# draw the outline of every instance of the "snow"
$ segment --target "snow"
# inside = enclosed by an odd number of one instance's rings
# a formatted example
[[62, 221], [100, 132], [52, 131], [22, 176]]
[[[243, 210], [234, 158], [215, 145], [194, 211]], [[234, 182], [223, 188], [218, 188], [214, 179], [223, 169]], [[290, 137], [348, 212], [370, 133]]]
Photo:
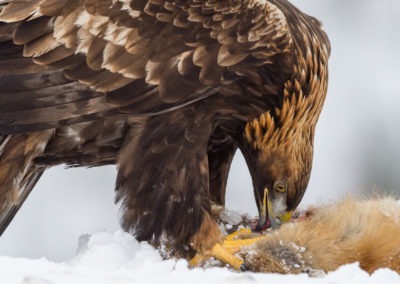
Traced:
[[38, 259], [14, 258], [0, 255], [0, 275], [1, 283], [14, 284], [68, 284], [72, 283], [79, 284], [99, 284], [154, 283], [161, 280], [165, 283], [208, 283], [272, 283], [276, 284], [285, 283], [308, 284], [316, 283], [321, 284], [350, 283], [355, 284], [400, 283], [400, 275], [388, 269], [381, 269], [370, 275], [359, 268], [357, 263], [342, 266], [339, 270], [326, 274], [317, 274], [314, 278], [306, 274], [292, 275], [266, 274], [245, 272], [239, 273], [227, 268], [189, 268], [187, 260], [179, 259], [163, 260], [158, 251], [146, 242], [139, 242], [129, 234], [121, 231], [113, 233], [101, 231], [90, 236], [85, 235], [80, 238], [77, 255], [72, 259], [66, 262], [53, 262], [44, 258]]

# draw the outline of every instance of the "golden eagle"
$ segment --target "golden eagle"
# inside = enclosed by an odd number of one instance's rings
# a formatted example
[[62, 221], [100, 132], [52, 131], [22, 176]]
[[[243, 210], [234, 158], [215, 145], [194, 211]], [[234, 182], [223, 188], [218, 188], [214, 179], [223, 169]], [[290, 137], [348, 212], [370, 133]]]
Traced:
[[311, 170], [314, 132], [327, 90], [327, 64], [331, 45], [318, 20], [301, 12], [286, 0], [0, 0], [0, 233], [5, 229], [46, 168], [60, 164], [91, 167], [112, 164], [117, 164], [116, 200], [121, 203], [123, 228], [134, 233], [139, 240], [166, 238], [176, 247], [187, 244], [200, 254], [207, 255], [224, 238], [211, 215], [211, 203], [224, 204], [225, 188], [231, 160], [237, 148], [244, 154], [252, 177], [255, 196], [260, 213], [259, 230], [285, 220], [300, 201], [307, 186]]

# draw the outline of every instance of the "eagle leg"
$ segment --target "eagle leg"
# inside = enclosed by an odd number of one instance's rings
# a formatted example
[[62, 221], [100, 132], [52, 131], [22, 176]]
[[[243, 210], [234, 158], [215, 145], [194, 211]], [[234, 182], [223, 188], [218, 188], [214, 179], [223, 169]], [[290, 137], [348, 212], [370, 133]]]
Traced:
[[226, 134], [222, 131], [215, 131], [208, 144], [208, 153], [209, 173], [210, 197], [211, 201], [216, 204], [224, 206], [225, 204], [225, 195], [228, 176], [231, 164], [237, 148], [236, 144], [232, 142], [232, 138], [231, 138]]
[[196, 254], [190, 261], [190, 266], [198, 266], [201, 262], [210, 258], [211, 257], [215, 257], [215, 258], [220, 260], [226, 264], [228, 264], [232, 267], [237, 270], [246, 270], [242, 259], [236, 256], [225, 249], [223, 245], [217, 244], [212, 248], [210, 255], [206, 255]]
[[189, 263], [192, 267], [200, 265], [204, 261], [212, 257], [214, 257], [219, 260], [226, 264], [228, 264], [235, 269], [243, 271], [247, 270], [243, 260], [239, 257], [234, 254], [241, 250], [244, 246], [248, 246], [253, 244], [258, 241], [260, 237], [254, 237], [250, 230], [246, 229], [241, 229], [225, 237], [223, 243], [217, 243], [212, 247], [210, 251], [206, 252], [198, 253], [191, 259]]

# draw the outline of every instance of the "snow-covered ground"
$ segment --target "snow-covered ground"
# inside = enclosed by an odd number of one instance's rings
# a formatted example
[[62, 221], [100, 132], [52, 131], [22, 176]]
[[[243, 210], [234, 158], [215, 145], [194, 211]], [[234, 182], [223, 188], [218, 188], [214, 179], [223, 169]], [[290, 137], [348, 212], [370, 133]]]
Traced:
[[[213, 262], [208, 262], [207, 268], [190, 268], [187, 259], [164, 259], [158, 250], [146, 242], [139, 242], [130, 234], [119, 230], [113, 233], [105, 231], [101, 231], [91, 235], [87, 234], [80, 236], [76, 243], [77, 250], [75, 256], [68, 261], [60, 262], [49, 261], [45, 258], [34, 259], [0, 256], [0, 283], [15, 284], [91, 284], [157, 283], [161, 280], [165, 283], [208, 283], [256, 283], [337, 284], [341, 283], [362, 284], [376, 283], [395, 284], [400, 283], [400, 274], [389, 269], [378, 269], [371, 275], [360, 268], [358, 262], [341, 266], [338, 270], [328, 273], [310, 267], [312, 272], [295, 275], [287, 275], [267, 273], [238, 272], [227, 266], [223, 267], [213, 267]], [[375, 200], [352, 203], [352, 208], [356, 210], [360, 216], [375, 209], [383, 213], [382, 217], [390, 219], [399, 224], [400, 210], [400, 202], [389, 198], [379, 200]], [[220, 215], [221, 226], [248, 223], [247, 216], [242, 216], [234, 211], [226, 210]], [[252, 249], [261, 248], [258, 246], [252, 246], [244, 250]], [[289, 228], [302, 223], [292, 223]]]
[[90, 236], [82, 236], [79, 241], [79, 248], [76, 256], [71, 260], [61, 263], [52, 262], [45, 259], [36, 259], [14, 258], [4, 256], [0, 257], [0, 282], [7, 284], [92, 284], [159, 283], [201, 283], [262, 283], [331, 284], [340, 283], [363, 284], [375, 284], [379, 283], [392, 284], [400, 284], [400, 275], [388, 269], [381, 269], [370, 275], [359, 268], [357, 263], [343, 266], [338, 270], [323, 276], [310, 278], [307, 274], [295, 275], [261, 274], [247, 272], [239, 273], [226, 268], [190, 269], [186, 260], [163, 260], [158, 251], [145, 242], [140, 243], [127, 233], [119, 231], [112, 233], [107, 232], [99, 232]]

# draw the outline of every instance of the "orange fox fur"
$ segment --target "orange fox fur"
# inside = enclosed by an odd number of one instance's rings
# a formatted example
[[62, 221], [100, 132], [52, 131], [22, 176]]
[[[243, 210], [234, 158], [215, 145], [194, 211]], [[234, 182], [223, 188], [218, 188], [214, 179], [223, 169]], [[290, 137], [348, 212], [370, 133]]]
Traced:
[[400, 273], [400, 202], [390, 198], [362, 201], [347, 200], [335, 205], [331, 205], [310, 210], [304, 220], [283, 225], [278, 231], [274, 231], [263, 237], [252, 246], [242, 250], [241, 254], [248, 268], [253, 271], [287, 273], [298, 273], [311, 270], [333, 271], [342, 265], [359, 261], [361, 268], [371, 273], [377, 269], [387, 267]]

